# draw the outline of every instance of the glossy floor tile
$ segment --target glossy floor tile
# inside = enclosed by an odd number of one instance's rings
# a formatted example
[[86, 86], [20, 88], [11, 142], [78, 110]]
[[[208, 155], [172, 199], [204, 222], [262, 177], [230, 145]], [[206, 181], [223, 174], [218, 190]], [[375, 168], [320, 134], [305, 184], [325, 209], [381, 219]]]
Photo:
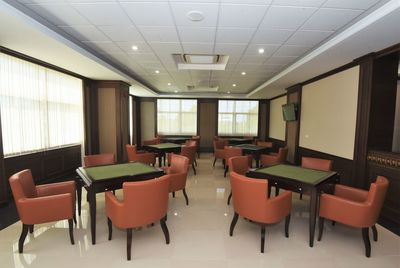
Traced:
[[[224, 178], [221, 162], [217, 162], [216, 167], [212, 168], [212, 156], [203, 154], [198, 161], [197, 176], [190, 172], [187, 184], [187, 191], [190, 203], [187, 207], [182, 193], [178, 192], [175, 198], [170, 198], [167, 224], [170, 232], [171, 243], [166, 245], [159, 223], [133, 232], [132, 261], [126, 261], [126, 232], [113, 227], [113, 240], [107, 241], [107, 227], [104, 209], [104, 193], [97, 194], [97, 245], [91, 245], [87, 202], [83, 202], [82, 216], [78, 218], [78, 226], [74, 229], [75, 245], [71, 245], [69, 241], [67, 221], [35, 226], [35, 232], [26, 239], [23, 255], [18, 253], [17, 246], [22, 224], [18, 222], [0, 231], [0, 267], [153, 267], [189, 267], [193, 268], [202, 267], [212, 268], [237, 267], [294, 267], [298, 268], [309, 267], [365, 267], [400, 268], [400, 237], [378, 225], [379, 242], [372, 241], [372, 258], [366, 258], [360, 230], [338, 224], [334, 227], [327, 223], [322, 242], [316, 242], [313, 248], [308, 247], [308, 197], [300, 201], [298, 194], [293, 193], [293, 205], [289, 239], [284, 237], [284, 222], [266, 227], [266, 248], [264, 254], [260, 253], [260, 229], [257, 225], [240, 218], [236, 226], [233, 237], [227, 235], [234, 209], [226, 204], [230, 189], [228, 178]], [[117, 195], [121, 195], [122, 191], [117, 191]]]

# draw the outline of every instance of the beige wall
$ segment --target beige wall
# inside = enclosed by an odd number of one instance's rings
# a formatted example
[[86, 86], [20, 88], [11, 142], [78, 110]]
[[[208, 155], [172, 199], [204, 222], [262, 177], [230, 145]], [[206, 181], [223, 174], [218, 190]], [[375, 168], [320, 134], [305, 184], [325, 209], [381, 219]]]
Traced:
[[155, 103], [152, 101], [143, 101], [142, 100], [140, 109], [141, 133], [141, 141], [146, 140], [153, 139], [155, 136]]
[[98, 88], [98, 107], [99, 129], [99, 149], [100, 153], [117, 153], [116, 143], [117, 145], [116, 136], [116, 122], [115, 105], [116, 101], [115, 96], [115, 88]]
[[393, 152], [395, 152], [400, 153], [400, 82], [398, 79], [397, 85], [396, 106], [395, 117], [394, 126], [393, 143], [392, 148]]
[[285, 139], [286, 123], [283, 119], [282, 110], [282, 105], [287, 103], [287, 98], [288, 97], [285, 96], [275, 99], [270, 102], [270, 111], [269, 132], [269, 137], [272, 138], [284, 141]]
[[302, 90], [302, 97], [299, 146], [349, 159], [353, 159], [356, 122], [359, 74], [359, 66], [357, 66], [304, 86]]

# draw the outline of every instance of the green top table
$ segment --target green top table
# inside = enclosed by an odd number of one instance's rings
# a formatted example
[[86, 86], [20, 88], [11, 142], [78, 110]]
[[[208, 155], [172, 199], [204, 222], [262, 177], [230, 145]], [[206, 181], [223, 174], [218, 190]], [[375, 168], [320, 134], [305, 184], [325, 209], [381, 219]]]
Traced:
[[248, 143], [244, 144], [235, 145], [235, 147], [238, 147], [242, 149], [244, 155], [245, 154], [249, 154], [253, 155], [254, 160], [255, 159], [257, 169], [259, 166], [259, 162], [261, 154], [268, 152], [270, 148], [265, 148], [267, 147], [260, 146], [253, 144], [246, 144]]
[[250, 177], [262, 179], [268, 179], [268, 196], [270, 196], [272, 186], [276, 186], [276, 194], [278, 194], [280, 188], [281, 188], [301, 193], [310, 193], [310, 204], [309, 211], [310, 209], [309, 226], [309, 243], [310, 247], [313, 247], [314, 239], [315, 226], [317, 211], [318, 196], [323, 188], [324, 190], [327, 185], [339, 182], [339, 176], [337, 172], [331, 171], [324, 171], [299, 167], [300, 166], [294, 166], [281, 164], [279, 165], [251, 170], [246, 174]]
[[238, 138], [227, 138], [227, 139], [229, 143], [229, 145], [235, 145], [244, 144], [248, 144], [252, 142], [253, 140], [254, 139]]
[[144, 149], [148, 151], [156, 153], [158, 155], [159, 163], [160, 168], [161, 166], [162, 160], [164, 157], [164, 165], [165, 163], [165, 154], [168, 153], [179, 153], [181, 150], [181, 145], [176, 144], [172, 143], [159, 143], [161, 144], [149, 145], [144, 146]]
[[186, 141], [192, 139], [189, 137], [164, 137], [160, 139], [162, 140], [162, 141], [166, 143], [182, 144], [186, 142]]
[[81, 167], [76, 170], [77, 173], [81, 179], [77, 181], [78, 203], [78, 211], [80, 215], [81, 207], [81, 191], [83, 185], [88, 192], [88, 198], [90, 210], [90, 218], [91, 228], [92, 244], [96, 244], [96, 193], [112, 190], [121, 189], [124, 182], [131, 181], [141, 181], [159, 177], [164, 175], [164, 171], [158, 168], [149, 166], [139, 162], [132, 162], [128, 163], [90, 167]]

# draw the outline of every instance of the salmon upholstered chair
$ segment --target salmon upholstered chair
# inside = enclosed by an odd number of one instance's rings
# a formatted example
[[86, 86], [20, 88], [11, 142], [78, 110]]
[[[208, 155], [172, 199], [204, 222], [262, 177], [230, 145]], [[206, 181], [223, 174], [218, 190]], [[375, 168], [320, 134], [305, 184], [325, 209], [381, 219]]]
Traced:
[[[189, 165], [191, 165], [194, 173], [194, 175], [196, 175], [195, 160], [196, 150], [196, 146], [194, 145], [189, 145], [191, 146], [185, 145], [184, 144], [181, 148], [181, 152], [178, 154], [187, 157], [189, 160]], [[170, 153], [167, 155], [168, 161], [168, 163], [171, 163], [171, 156], [174, 154]], [[185, 143], [188, 144], [190, 143]]]
[[155, 145], [160, 143], [160, 138], [153, 138], [155, 139], [146, 140], [142, 141], [142, 146], [149, 145]]
[[284, 148], [279, 148], [279, 150], [277, 154], [271, 154], [265, 155], [267, 154], [262, 154], [260, 158], [261, 164], [264, 167], [266, 167], [278, 164], [284, 163], [286, 160], [288, 152], [288, 148], [286, 147], [282, 147]]
[[214, 149], [214, 158], [215, 158], [213, 163], [213, 167], [214, 167], [217, 159], [222, 159], [223, 161], [224, 166], [225, 166], [225, 162], [224, 161], [225, 157], [224, 156], [224, 147], [227, 146], [228, 146], [228, 140], [222, 139], [218, 139], [220, 140], [215, 140], [213, 141]]
[[268, 198], [268, 180], [264, 180], [248, 178], [235, 172], [230, 172], [230, 176], [233, 198], [234, 215], [230, 227], [230, 236], [233, 236], [233, 231], [238, 219], [239, 215], [261, 225], [261, 252], [264, 253], [265, 229], [266, 224], [272, 224], [280, 221], [285, 217], [285, 237], [289, 236], [288, 228], [289, 229], [292, 195], [291, 191], [286, 191], [277, 196], [272, 198]]
[[9, 181], [20, 219], [23, 225], [22, 232], [19, 239], [18, 247], [19, 253], [23, 253], [24, 242], [28, 232], [28, 229], [32, 234], [34, 224], [39, 224], [67, 219], [69, 226], [69, 233], [71, 244], [74, 244], [73, 229], [73, 219], [76, 223], [75, 214], [75, 193], [76, 189], [74, 181], [68, 181], [35, 186], [31, 171], [27, 169], [10, 176]]
[[135, 161], [143, 163], [154, 166], [156, 161], [156, 157], [154, 153], [144, 152], [140, 152], [140, 154], [137, 150], [137, 146], [135, 145], [126, 144], [126, 148], [128, 157], [128, 161]]
[[[252, 157], [251, 155], [247, 155], [245, 156], [240, 156], [232, 157], [228, 159], [229, 172], [235, 172], [241, 175], [245, 176], [251, 167]], [[232, 191], [231, 191], [228, 197], [227, 203], [229, 206], [232, 195]]]
[[171, 166], [163, 168], [166, 174], [169, 178], [170, 185], [169, 186], [169, 193], [170, 191], [175, 198], [175, 192], [181, 190], [182, 190], [184, 196], [186, 201], [186, 205], [190, 204], [189, 203], [188, 197], [185, 189], [188, 172], [189, 164], [189, 159], [185, 156], [174, 154], [170, 154], [171, 162]]
[[375, 182], [371, 183], [369, 191], [354, 188], [342, 185], [335, 185], [334, 195], [323, 193], [320, 197], [319, 224], [319, 230], [318, 241], [320, 241], [322, 237], [324, 224], [324, 219], [328, 219], [358, 228], [362, 228], [362, 235], [365, 247], [365, 255], [370, 258], [371, 248], [369, 237], [369, 228], [372, 228], [374, 241], [377, 241], [378, 237], [377, 231], [375, 225], [378, 219], [385, 197], [389, 183], [387, 179], [382, 176], [378, 176]]
[[108, 226], [109, 234], [108, 239], [112, 240], [112, 223], [116, 226], [127, 230], [127, 259], [131, 260], [132, 229], [154, 223], [154, 222], [159, 220], [160, 224], [165, 236], [166, 244], [169, 244], [169, 232], [165, 221], [168, 207], [168, 196], [169, 180], [167, 176], [162, 176], [162, 177], [145, 181], [129, 182], [123, 182], [123, 201], [119, 201], [111, 192], [105, 192], [105, 199], [106, 213], [108, 220]]
[[228, 160], [232, 157], [238, 156], [242, 156], [242, 149], [238, 147], [229, 146], [225, 146], [224, 149], [224, 158], [225, 166], [224, 177], [226, 177], [226, 173], [227, 173], [229, 168], [229, 164]]
[[257, 141], [256, 145], [257, 144], [259, 146], [267, 148], [273, 148], [273, 143], [271, 142], [261, 141]]
[[94, 166], [107, 165], [114, 164], [115, 162], [115, 155], [112, 153], [107, 153], [103, 154], [87, 155], [83, 157], [85, 167], [90, 167]]
[[191, 140], [195, 140], [197, 144], [196, 143], [197, 147], [197, 154], [199, 159], [200, 157], [200, 136], [192, 136]]
[[[318, 158], [306, 157], [302, 157], [301, 163], [301, 167], [319, 170], [326, 171], [330, 171], [332, 170], [333, 162], [332, 160]], [[300, 193], [300, 199], [302, 199], [302, 193]]]

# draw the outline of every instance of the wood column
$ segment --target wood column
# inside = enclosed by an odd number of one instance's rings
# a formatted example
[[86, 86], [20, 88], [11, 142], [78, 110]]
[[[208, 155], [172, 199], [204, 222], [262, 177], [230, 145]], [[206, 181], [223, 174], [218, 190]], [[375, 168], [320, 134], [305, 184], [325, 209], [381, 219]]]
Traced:
[[300, 163], [298, 151], [299, 143], [300, 118], [301, 114], [301, 92], [302, 86], [299, 84], [291, 87], [287, 89], [287, 104], [292, 103], [296, 104], [297, 108], [297, 121], [286, 121], [286, 145], [288, 148], [288, 155], [287, 160], [291, 163], [296, 164]]

